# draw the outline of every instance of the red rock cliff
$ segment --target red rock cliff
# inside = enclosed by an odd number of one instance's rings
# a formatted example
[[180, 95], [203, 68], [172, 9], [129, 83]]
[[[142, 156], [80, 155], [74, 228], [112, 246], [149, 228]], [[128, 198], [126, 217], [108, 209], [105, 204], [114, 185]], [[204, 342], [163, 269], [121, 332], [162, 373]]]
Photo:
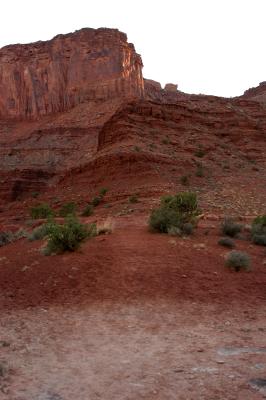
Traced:
[[22, 45], [11, 45], [0, 49], [0, 118], [35, 118], [42, 115], [63, 111], [85, 101], [118, 97], [142, 97], [144, 89], [142, 74], [142, 64], [141, 57], [136, 53], [133, 45], [127, 42], [127, 36], [115, 29], [94, 29], [86, 28], [71, 34], [59, 35], [49, 41]]

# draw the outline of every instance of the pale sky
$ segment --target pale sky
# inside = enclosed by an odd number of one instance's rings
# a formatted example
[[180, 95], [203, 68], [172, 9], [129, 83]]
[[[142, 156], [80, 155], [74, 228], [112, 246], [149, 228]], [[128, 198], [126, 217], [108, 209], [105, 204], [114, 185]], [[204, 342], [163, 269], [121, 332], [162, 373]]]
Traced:
[[248, 87], [256, 86], [262, 81], [266, 81], [266, 53], [265, 49], [266, 31], [266, 0], [41, 0], [1, 0], [0, 11], [0, 47], [8, 44], [23, 43], [50, 39], [58, 34], [71, 32], [86, 27], [96, 28], [101, 27], [116, 28], [128, 34], [128, 40], [134, 44], [137, 52], [141, 54], [144, 65], [144, 77], [159, 81], [163, 85], [168, 82], [177, 83], [180, 90], [190, 93], [200, 93], [224, 96], [234, 96], [242, 94]]

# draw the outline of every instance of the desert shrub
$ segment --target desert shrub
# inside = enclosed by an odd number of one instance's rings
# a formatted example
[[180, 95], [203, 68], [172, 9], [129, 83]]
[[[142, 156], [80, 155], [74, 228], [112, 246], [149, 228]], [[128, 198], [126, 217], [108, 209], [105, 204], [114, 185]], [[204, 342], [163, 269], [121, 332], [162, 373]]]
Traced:
[[253, 243], [257, 245], [266, 246], [266, 235], [253, 234], [252, 239]]
[[102, 201], [102, 197], [101, 196], [97, 196], [93, 198], [91, 202], [91, 205], [94, 207], [98, 206], [101, 202]]
[[40, 240], [45, 238], [48, 234], [48, 223], [44, 224], [35, 228], [28, 236], [28, 240], [31, 241]]
[[241, 232], [243, 226], [241, 224], [237, 223], [231, 218], [226, 217], [223, 221], [221, 225], [221, 230], [223, 234], [227, 236], [234, 237]]
[[230, 248], [234, 248], [235, 246], [235, 244], [233, 240], [228, 237], [223, 238], [219, 239], [218, 244], [222, 246]]
[[109, 234], [113, 232], [114, 226], [113, 220], [110, 218], [109, 218], [104, 221], [98, 224], [97, 227], [97, 235], [105, 234]]
[[188, 175], [183, 175], [182, 177], [181, 175], [180, 181], [183, 186], [188, 186], [189, 184], [189, 179]]
[[87, 204], [82, 213], [82, 216], [86, 216], [87, 217], [92, 215], [93, 213], [93, 206], [89, 204]]
[[203, 177], [204, 175], [204, 170], [202, 164], [198, 164], [196, 170], [195, 175], [198, 177]]
[[38, 205], [31, 208], [30, 213], [32, 219], [43, 219], [48, 218], [54, 215], [54, 213], [50, 206], [46, 203], [42, 203]]
[[3, 246], [4, 246], [12, 242], [14, 242], [22, 238], [27, 236], [26, 232], [22, 229], [17, 230], [19, 231], [13, 232], [0, 232], [0, 247]]
[[168, 137], [164, 137], [166, 138], [162, 139], [162, 144], [166, 144], [166, 145], [170, 143], [170, 141]]
[[204, 157], [205, 153], [205, 151], [202, 146], [199, 146], [197, 150], [195, 151], [194, 155], [199, 158], [200, 158]]
[[8, 244], [13, 240], [11, 239], [12, 235], [11, 232], [0, 232], [0, 247]]
[[131, 195], [129, 198], [129, 203], [135, 204], [133, 203], [138, 203], [138, 199], [137, 195]]
[[68, 215], [75, 214], [76, 212], [76, 204], [73, 202], [69, 202], [62, 205], [59, 211], [59, 215], [62, 217], [66, 217]]
[[39, 192], [34, 191], [34, 192], [31, 193], [31, 195], [33, 198], [37, 198], [39, 196]]
[[27, 232], [23, 229], [22, 228], [17, 231], [11, 234], [11, 241], [15, 241], [20, 239], [23, 238], [27, 237]]
[[161, 204], [159, 208], [153, 210], [150, 216], [149, 223], [150, 228], [157, 231], [165, 233], [169, 231], [173, 228], [179, 228], [183, 233], [185, 229], [186, 230], [185, 226], [188, 222], [193, 225], [195, 224], [196, 217], [199, 213], [196, 194], [192, 192], [182, 192], [176, 195], [169, 195], [161, 197]]
[[106, 195], [108, 191], [108, 189], [104, 187], [102, 188], [101, 188], [99, 192], [100, 196], [102, 196], [102, 197]]
[[194, 225], [192, 223], [188, 222], [186, 224], [185, 222], [183, 226], [182, 227], [182, 232], [186, 235], [191, 235], [193, 233], [194, 229]]
[[251, 236], [253, 243], [259, 245], [266, 246], [266, 215], [262, 215], [255, 218], [253, 221], [251, 229]]
[[88, 225], [80, 223], [77, 218], [73, 215], [68, 215], [65, 220], [64, 224], [59, 224], [54, 221], [47, 222], [47, 236], [48, 240], [47, 245], [44, 251], [45, 255], [49, 255], [53, 253], [62, 253], [66, 251], [73, 251], [77, 250], [82, 242], [88, 238], [96, 235], [96, 225], [94, 224]]
[[239, 271], [242, 269], [245, 270], [249, 270], [250, 268], [250, 258], [248, 254], [244, 252], [238, 251], [233, 250], [233, 251], [229, 253], [226, 259], [226, 266], [229, 268], [234, 270], [238, 272]]

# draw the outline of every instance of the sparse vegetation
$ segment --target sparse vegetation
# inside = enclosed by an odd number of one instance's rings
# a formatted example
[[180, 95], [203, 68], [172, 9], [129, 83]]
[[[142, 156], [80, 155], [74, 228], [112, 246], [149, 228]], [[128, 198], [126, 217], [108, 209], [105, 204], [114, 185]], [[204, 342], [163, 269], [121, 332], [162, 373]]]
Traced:
[[4, 246], [8, 244], [16, 241], [22, 238], [27, 236], [26, 232], [22, 229], [17, 230], [19, 231], [13, 232], [0, 232], [0, 247]]
[[47, 255], [62, 253], [66, 251], [72, 252], [78, 249], [81, 243], [85, 241], [89, 237], [96, 236], [96, 224], [87, 225], [80, 223], [77, 218], [73, 215], [68, 215], [65, 220], [64, 224], [59, 224], [54, 221], [49, 221], [46, 227], [48, 234], [47, 233], [48, 240], [46, 248], [44, 250], [44, 254]]
[[39, 196], [39, 192], [35, 192], [37, 191], [33, 192], [32, 191], [31, 195], [33, 198], [37, 198]]
[[51, 208], [47, 203], [42, 203], [40, 204], [35, 206], [31, 208], [30, 213], [32, 219], [45, 219], [53, 216], [54, 215], [54, 211]]
[[266, 215], [262, 215], [255, 218], [252, 224], [251, 233], [252, 242], [255, 244], [263, 246], [266, 246]]
[[129, 198], [129, 203], [135, 204], [133, 203], [138, 203], [139, 199], [138, 201], [138, 196], [136, 195], [131, 195]]
[[82, 213], [82, 217], [83, 216], [87, 217], [92, 215], [93, 213], [94, 208], [93, 205], [89, 204], [87, 204]]
[[241, 270], [246, 270], [246, 271], [250, 270], [250, 258], [248, 254], [244, 252], [234, 250], [228, 254], [225, 263], [227, 267], [237, 272]]
[[48, 223], [44, 224], [35, 228], [28, 236], [28, 240], [31, 241], [40, 240], [45, 238], [48, 234]]
[[59, 215], [62, 217], [67, 217], [65, 216], [71, 215], [76, 213], [76, 204], [73, 202], [69, 202], [67, 203], [62, 205], [59, 211]]
[[104, 187], [100, 189], [99, 193], [101, 197], [105, 196], [107, 194], [108, 190], [108, 189]]
[[181, 175], [180, 181], [183, 186], [188, 186], [189, 184], [189, 176], [187, 175], [183, 175], [182, 177]]
[[176, 195], [168, 195], [161, 198], [161, 204], [159, 208], [153, 210], [150, 216], [149, 223], [150, 228], [156, 231], [173, 234], [173, 228], [178, 228], [182, 233], [189, 234], [192, 230], [190, 224], [194, 227], [196, 221], [196, 217], [199, 213], [196, 194], [192, 192], [182, 192]]
[[105, 234], [109, 234], [113, 232], [114, 226], [113, 220], [110, 218], [107, 219], [101, 223], [100, 222], [97, 226], [97, 234], [100, 235]]
[[197, 166], [195, 174], [197, 177], [202, 177], [204, 176], [204, 172], [203, 165], [199, 163], [198, 165], [197, 163]]
[[202, 146], [200, 144], [198, 148], [195, 152], [194, 155], [199, 158], [205, 157], [204, 156], [206, 153]]
[[169, 138], [168, 137], [164, 137], [166, 138], [162, 139], [162, 144], [164, 144], [168, 145], [170, 142]]
[[91, 202], [91, 204], [93, 207], [97, 207], [101, 202], [102, 201], [102, 197], [101, 196], [97, 196], [93, 198]]
[[0, 232], [0, 247], [4, 246], [8, 244], [12, 241], [11, 238], [12, 234], [9, 232]]
[[226, 217], [223, 221], [221, 225], [221, 230], [223, 235], [229, 236], [232, 237], [236, 237], [242, 230], [243, 226], [240, 224], [235, 222], [232, 218]]
[[229, 248], [233, 248], [235, 247], [235, 243], [234, 242], [231, 238], [227, 237], [225, 237], [220, 239], [219, 238], [218, 244], [225, 247]]
[[182, 232], [186, 235], [191, 235], [193, 233], [194, 229], [194, 225], [192, 223], [188, 222], [186, 224], [185, 222], [183, 226], [182, 227]]

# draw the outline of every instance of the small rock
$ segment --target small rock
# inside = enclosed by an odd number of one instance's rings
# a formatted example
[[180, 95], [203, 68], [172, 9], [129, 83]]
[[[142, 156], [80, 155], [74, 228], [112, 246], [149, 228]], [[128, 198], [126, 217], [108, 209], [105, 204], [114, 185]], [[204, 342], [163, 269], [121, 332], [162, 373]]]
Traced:
[[206, 247], [207, 246], [203, 243], [197, 243], [199, 244], [195, 244], [194, 243], [193, 248], [201, 250], [199, 249], [205, 249]]
[[213, 221], [217, 221], [219, 220], [219, 216], [214, 214], [207, 214], [206, 216], [205, 214], [205, 219]]

